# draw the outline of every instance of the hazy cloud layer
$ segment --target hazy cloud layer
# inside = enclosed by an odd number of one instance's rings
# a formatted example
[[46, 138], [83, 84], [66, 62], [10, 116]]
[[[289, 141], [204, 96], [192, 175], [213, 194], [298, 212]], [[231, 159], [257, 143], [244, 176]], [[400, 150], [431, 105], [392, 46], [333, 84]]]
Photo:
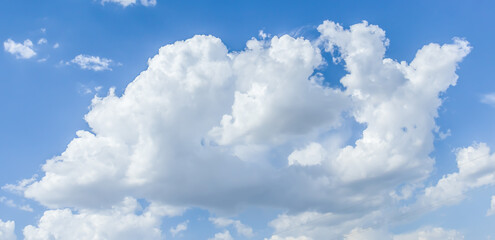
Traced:
[[482, 96], [481, 101], [483, 103], [488, 104], [494, 106], [495, 106], [495, 93], [489, 93], [491, 94], [486, 94]]

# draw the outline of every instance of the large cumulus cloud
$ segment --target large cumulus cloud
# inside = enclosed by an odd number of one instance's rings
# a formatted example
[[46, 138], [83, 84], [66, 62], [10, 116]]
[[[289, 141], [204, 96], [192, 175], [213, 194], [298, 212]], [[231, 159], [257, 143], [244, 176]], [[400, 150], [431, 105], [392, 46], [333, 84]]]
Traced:
[[[52, 210], [45, 213], [38, 228], [30, 227], [24, 231], [29, 234], [49, 229], [48, 219], [61, 216], [80, 221], [102, 211], [118, 204], [128, 197], [145, 199], [154, 204], [167, 204], [179, 207], [200, 207], [220, 212], [233, 211], [248, 206], [274, 207], [288, 211], [272, 222], [272, 226], [279, 232], [299, 222], [305, 226], [307, 219], [322, 219], [323, 226], [338, 225], [328, 236], [343, 236], [358, 226], [369, 227], [388, 214], [380, 206], [411, 197], [406, 192], [417, 187], [429, 176], [435, 161], [429, 155], [433, 150], [435, 119], [442, 100], [439, 95], [455, 84], [458, 78], [455, 72], [459, 62], [471, 51], [467, 40], [456, 39], [450, 44], [429, 44], [420, 49], [411, 63], [397, 61], [384, 56], [389, 42], [384, 31], [377, 26], [363, 22], [346, 29], [334, 22], [326, 21], [317, 28], [321, 35], [315, 42], [286, 35], [263, 40], [252, 39], [247, 42], [245, 51], [230, 52], [220, 39], [210, 36], [199, 36], [162, 47], [157, 55], [149, 60], [149, 67], [127, 86], [122, 96], [117, 96], [112, 89], [107, 96], [94, 98], [90, 110], [85, 117], [91, 131], [79, 131], [63, 153], [43, 164], [44, 177], [26, 186], [24, 195], [50, 208], [69, 207], [80, 212], [75, 215], [68, 210]], [[347, 74], [341, 80], [343, 89], [329, 87], [320, 71], [328, 63], [321, 51], [330, 52], [344, 64]], [[356, 121], [365, 128], [354, 142], [343, 128]], [[306, 239], [324, 234], [318, 231], [297, 235], [285, 234], [273, 235], [273, 239]], [[155, 226], [157, 219], [146, 228]]]
[[[230, 54], [220, 39], [210, 36], [196, 36], [191, 39], [163, 47], [158, 55], [151, 59], [147, 70], [142, 73], [127, 87], [123, 96], [119, 97], [112, 92], [106, 97], [93, 99], [92, 110], [85, 117], [93, 132], [79, 131], [64, 153], [48, 161], [43, 167], [46, 174], [41, 180], [30, 185], [25, 192], [26, 196], [33, 198], [50, 207], [71, 207], [90, 208], [110, 206], [128, 195], [175, 204], [179, 203], [207, 207], [234, 207], [243, 202], [298, 207], [302, 207], [297, 199], [283, 204], [293, 193], [288, 192], [292, 184], [313, 185], [315, 191], [327, 186], [306, 174], [298, 174], [291, 169], [281, 172], [269, 161], [279, 161], [285, 165], [293, 144], [318, 136], [320, 132], [328, 131], [339, 124], [341, 113], [349, 103], [341, 91], [324, 87], [311, 79], [315, 69], [323, 63], [320, 50], [310, 42], [301, 38], [297, 39], [287, 36], [275, 37], [268, 42], [251, 40], [246, 51]], [[275, 150], [281, 151], [275, 159], [271, 159]]]

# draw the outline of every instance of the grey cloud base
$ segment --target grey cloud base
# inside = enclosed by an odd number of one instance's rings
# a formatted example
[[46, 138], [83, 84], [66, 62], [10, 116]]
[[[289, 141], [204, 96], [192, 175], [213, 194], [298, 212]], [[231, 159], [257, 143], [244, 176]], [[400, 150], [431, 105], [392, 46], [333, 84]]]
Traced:
[[[133, 214], [121, 210], [108, 211], [126, 199], [144, 198], [158, 206], [167, 205], [171, 208], [199, 207], [219, 212], [232, 212], [248, 206], [268, 206], [288, 211], [292, 215], [281, 215], [270, 224], [278, 233], [270, 239], [287, 239], [291, 236], [301, 239], [316, 239], [320, 236], [352, 236], [376, 230], [368, 229], [379, 218], [394, 217], [382, 208], [412, 197], [409, 193], [418, 188], [431, 172], [435, 160], [428, 156], [433, 150], [436, 111], [443, 101], [438, 95], [457, 83], [456, 65], [471, 51], [467, 41], [457, 39], [451, 44], [429, 44], [420, 49], [411, 63], [399, 62], [384, 57], [388, 41], [382, 28], [363, 22], [346, 29], [335, 23], [326, 21], [317, 28], [321, 35], [315, 42], [286, 35], [262, 40], [250, 39], [244, 51], [230, 53], [220, 39], [210, 36], [199, 36], [162, 47], [157, 55], [149, 60], [149, 67], [127, 86], [122, 96], [117, 96], [111, 91], [106, 97], [94, 97], [90, 112], [85, 117], [92, 131], [80, 131], [61, 155], [47, 161], [43, 168], [45, 175], [25, 188], [24, 195], [50, 208], [72, 208], [76, 213], [66, 210], [53, 210], [46, 212], [38, 227], [27, 227], [24, 234], [53, 231], [46, 216], [57, 214], [84, 221], [88, 216]], [[348, 74], [341, 79], [343, 90], [327, 86], [318, 72], [326, 63], [321, 51], [339, 52]], [[316, 231], [282, 233], [291, 226], [283, 219], [302, 224], [313, 217], [329, 219], [317, 222], [339, 227], [334, 232]], [[342, 130], [347, 121], [354, 121], [366, 126], [359, 139], [348, 146], [349, 135]], [[148, 216], [146, 229], [152, 229], [156, 235], [143, 235], [142, 239], [153, 239], [161, 234], [156, 228], [165, 212], [154, 213], [150, 207]]]

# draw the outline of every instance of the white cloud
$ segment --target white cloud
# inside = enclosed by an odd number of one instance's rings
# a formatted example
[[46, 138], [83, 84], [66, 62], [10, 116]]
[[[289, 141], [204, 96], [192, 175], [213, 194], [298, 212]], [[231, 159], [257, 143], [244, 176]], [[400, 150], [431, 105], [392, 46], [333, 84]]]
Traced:
[[[249, 165], [210, 143], [208, 133], [232, 107], [236, 83], [231, 80], [239, 78], [247, 92], [252, 84], [248, 84], [250, 72], [232, 69], [238, 57], [245, 66], [249, 56], [257, 66], [256, 58], [264, 58], [277, 68], [299, 68], [278, 63], [280, 58], [300, 67], [299, 59], [304, 59], [308, 51], [294, 52], [290, 58], [277, 55], [284, 46], [288, 49], [301, 46], [305, 49], [311, 48], [306, 41], [283, 37], [284, 41], [273, 41], [273, 48], [254, 50], [235, 56], [229, 52], [219, 39], [207, 36], [197, 36], [188, 40], [163, 47], [158, 55], [150, 60], [150, 68], [141, 74], [126, 90], [126, 97], [120, 98], [112, 93], [104, 98], [95, 98], [92, 109], [86, 118], [94, 133], [80, 131], [64, 153], [60, 156], [48, 161], [43, 168], [47, 173], [42, 180], [33, 184], [26, 192], [26, 196], [33, 197], [50, 206], [71, 206], [86, 207], [104, 204], [111, 204], [122, 197], [131, 194], [144, 184], [150, 184], [144, 190], [147, 198], [174, 203], [194, 203], [216, 207], [231, 206], [253, 192], [243, 191], [239, 184], [251, 189], [258, 189], [275, 169]], [[336, 91], [325, 89], [308, 80], [312, 72], [306, 69], [303, 74], [286, 75], [303, 87], [292, 87], [293, 95], [284, 96], [283, 88], [277, 89], [281, 99], [290, 107], [290, 101], [300, 101], [290, 97], [308, 93], [308, 89], [314, 89], [316, 96], [319, 91], [323, 102], [331, 103]], [[311, 130], [311, 125], [297, 122], [308, 113], [320, 114], [318, 109], [310, 106], [302, 113], [296, 114], [289, 110], [280, 112], [293, 120], [283, 129], [274, 130], [290, 137], [292, 129], [288, 128], [292, 123], [300, 134]], [[271, 126], [268, 118], [249, 131], [254, 136], [260, 136]], [[240, 192], [232, 197], [223, 195], [213, 201], [203, 201], [217, 195], [211, 193], [227, 191]], [[196, 188], [200, 191], [176, 193], [174, 181], [185, 184], [180, 188]], [[195, 172], [196, 178], [185, 181], [184, 176], [178, 169]], [[285, 199], [279, 192], [291, 186], [287, 185], [272, 193], [276, 198]], [[338, 117], [323, 111], [331, 125]], [[259, 69], [274, 75], [279, 74], [271, 68], [263, 69], [261, 64]], [[280, 183], [266, 184], [269, 189], [285, 181], [280, 179]], [[97, 190], [102, 192], [96, 198], [90, 193]], [[224, 181], [220, 179], [236, 177], [237, 181]], [[197, 187], [204, 186], [205, 182], [211, 182], [205, 186], [215, 186], [215, 188]], [[298, 109], [303, 109], [303, 105], [296, 103]], [[302, 104], [310, 105], [312, 101], [306, 101]], [[162, 129], [169, 129], [164, 136]], [[324, 122], [325, 117], [320, 116], [320, 121]], [[203, 172], [204, 167], [212, 170]], [[176, 177], [175, 181], [165, 180]], [[293, 204], [300, 203], [294, 198]], [[311, 54], [319, 52], [311, 49]], [[271, 121], [277, 115], [271, 115]], [[337, 109], [343, 108], [339, 103]], [[223, 171], [227, 167], [231, 171]]]
[[105, 58], [101, 58], [98, 56], [92, 56], [80, 54], [75, 57], [75, 58], [71, 60], [71, 63], [79, 65], [82, 69], [84, 69], [96, 71], [100, 71], [111, 70], [110, 65], [113, 61], [110, 59]]
[[268, 37], [269, 35], [264, 32], [263, 30], [259, 30], [258, 36], [262, 39], [264, 39]]
[[83, 84], [82, 83], [79, 87], [78, 92], [83, 95], [90, 94], [98, 94], [101, 90], [104, 87], [100, 86], [97, 86], [92, 88]]
[[489, 93], [491, 94], [486, 94], [482, 96], [481, 101], [483, 103], [490, 105], [495, 106], [495, 93]]
[[308, 166], [321, 164], [322, 160], [323, 161], [326, 154], [326, 151], [320, 144], [316, 143], [311, 143], [305, 148], [300, 150], [296, 150], [289, 155], [288, 158], [288, 164], [291, 165], [298, 164], [302, 166]]
[[59, 48], [60, 44], [59, 43], [55, 43], [53, 46], [54, 50], [55, 49]]
[[[108, 2], [109, 3], [116, 3], [121, 5], [124, 7], [125, 7], [136, 4], [138, 2], [135, 0], [101, 0], [101, 3], [104, 4]], [[155, 6], [156, 4], [156, 0], [140, 0], [140, 3], [144, 6]]]
[[155, 6], [157, 2], [155, 1], [157, 0], [141, 0], [141, 4], [145, 6]]
[[4, 50], [16, 56], [16, 58], [21, 59], [28, 59], [33, 57], [37, 54], [36, 53], [33, 49], [33, 45], [32, 41], [28, 39], [23, 42], [25, 43], [17, 43], [10, 39], [8, 39], [3, 43], [4, 46]]
[[17, 204], [11, 199], [9, 199], [3, 196], [0, 196], [0, 203], [2, 203], [10, 207], [19, 209], [25, 211], [29, 212], [33, 212], [33, 210], [28, 204], [22, 205]]
[[185, 231], [186, 229], [187, 231], [188, 223], [190, 221], [184, 221], [186, 222], [179, 223], [175, 228], [171, 228], [170, 231], [170, 232], [172, 235], [174, 237], [181, 232]]
[[447, 137], [451, 136], [451, 130], [449, 129], [445, 132], [440, 132], [442, 131], [438, 132], [438, 133], [441, 140], [445, 140]]
[[17, 184], [7, 184], [1, 187], [2, 190], [4, 190], [8, 191], [12, 193], [19, 194], [23, 194], [27, 187], [36, 181], [38, 177], [37, 175], [33, 175], [32, 177], [28, 179], [24, 179], [17, 182]]
[[116, 3], [120, 4], [125, 7], [130, 6], [128, 5], [132, 5], [136, 3], [136, 0], [101, 0], [102, 5], [103, 4], [108, 2], [112, 3]]
[[[211, 210], [234, 211], [247, 206], [274, 206], [294, 213], [294, 215], [282, 215], [272, 222], [277, 237], [304, 237], [316, 239], [341, 238], [357, 227], [366, 229], [396, 216], [380, 208], [407, 198], [429, 176], [435, 161], [429, 156], [433, 150], [435, 119], [442, 100], [439, 95], [457, 82], [456, 67], [470, 51], [469, 42], [457, 39], [451, 44], [429, 44], [420, 49], [411, 63], [399, 62], [384, 57], [388, 41], [382, 28], [363, 22], [346, 29], [335, 23], [327, 21], [318, 27], [321, 35], [316, 43], [286, 35], [262, 40], [250, 39], [244, 51], [230, 52], [220, 39], [210, 36], [199, 36], [162, 47], [157, 55], [149, 60], [149, 67], [127, 86], [122, 96], [116, 96], [112, 88], [107, 96], [94, 98], [89, 112], [85, 117], [91, 131], [79, 131], [63, 153], [47, 161], [42, 168], [45, 175], [39, 180], [29, 184], [24, 192], [25, 196], [51, 208], [70, 207], [89, 210], [113, 206], [127, 196], [184, 207], [193, 206]], [[334, 52], [338, 51], [348, 73], [341, 81], [343, 90], [326, 87], [319, 71], [326, 63], [321, 50]], [[345, 128], [357, 122], [365, 127], [363, 132], [349, 134]], [[349, 137], [353, 134], [360, 137], [355, 142]]]
[[367, 126], [360, 139], [355, 142], [355, 146], [344, 147], [337, 158], [329, 161], [335, 174], [339, 174], [342, 181], [350, 182], [385, 176], [394, 176], [402, 179], [388, 179], [392, 184], [425, 178], [431, 170], [434, 161], [428, 156], [433, 148], [433, 138], [432, 131], [436, 128], [435, 121], [441, 100], [437, 95], [456, 83], [457, 77], [455, 72], [458, 62], [471, 51], [466, 41], [455, 40], [453, 44], [429, 44], [418, 51], [413, 61], [409, 64], [384, 58], [385, 51], [389, 41], [385, 37], [384, 31], [376, 26], [363, 23], [354, 25], [348, 30], [344, 30], [340, 25], [327, 21], [317, 28], [322, 34], [321, 40], [328, 51], [339, 51], [349, 73], [340, 80], [355, 103], [352, 113], [356, 121]]
[[489, 216], [494, 215], [495, 213], [495, 196], [492, 196], [491, 201], [490, 209], [488, 210], [486, 215]]
[[[363, 240], [443, 240], [447, 239], [452, 240], [460, 240], [464, 239], [463, 234], [455, 230], [448, 230], [438, 227], [423, 227], [414, 231], [400, 234], [393, 234], [384, 229], [383, 223], [375, 224], [377, 228], [370, 227], [364, 228], [358, 227], [348, 228], [365, 222], [356, 222], [350, 218], [346, 219], [341, 216], [331, 215], [324, 215], [312, 213], [306, 213], [296, 216], [289, 216], [283, 215], [270, 224], [276, 228], [281, 227], [276, 224], [285, 224], [286, 231], [279, 231], [278, 235], [274, 235], [268, 240], [300, 240], [325, 239]], [[338, 224], [330, 223], [327, 221], [334, 221]], [[296, 222], [290, 222], [294, 220]]]
[[319, 49], [314, 47], [310, 42], [301, 38], [295, 39], [287, 35], [280, 37], [273, 37], [269, 42], [270, 48], [263, 48], [263, 41], [251, 40], [247, 43], [248, 50], [237, 55], [233, 63], [233, 69], [237, 77], [237, 89], [234, 94], [234, 102], [232, 106], [232, 113], [223, 115], [220, 126], [212, 129], [210, 134], [220, 145], [229, 145], [238, 143], [257, 144], [273, 143], [280, 144], [296, 136], [310, 133], [321, 128], [327, 130], [338, 125], [341, 111], [348, 106], [347, 100], [340, 91], [326, 88], [312, 81], [308, 81], [308, 78], [323, 61]]
[[455, 230], [446, 230], [442, 228], [437, 228], [439, 227], [433, 228], [429, 227], [427, 228], [423, 228], [411, 233], [402, 234], [394, 236], [393, 240], [463, 240], [464, 238], [463, 234]]
[[110, 240], [141, 239], [161, 239], [160, 220], [166, 213], [153, 205], [143, 210], [141, 214], [136, 214], [136, 211], [141, 210], [141, 207], [135, 199], [127, 198], [124, 201], [108, 210], [80, 210], [77, 214], [69, 209], [62, 209], [46, 211], [39, 221], [37, 226], [30, 225], [24, 228], [23, 232], [26, 240], [72, 239], [106, 239]]
[[218, 227], [223, 227], [234, 226], [238, 234], [239, 234], [246, 237], [252, 237], [253, 235], [253, 230], [252, 228], [241, 223], [241, 221], [224, 218], [210, 218], [208, 219]]
[[411, 211], [417, 211], [417, 208], [431, 208], [435, 209], [441, 206], [455, 204], [461, 201], [464, 197], [465, 193], [471, 189], [487, 185], [495, 185], [495, 154], [490, 154], [490, 148], [484, 143], [479, 143], [469, 147], [460, 149], [457, 152], [457, 163], [459, 171], [458, 172], [449, 174], [441, 178], [435, 186], [432, 186], [425, 189], [424, 195], [420, 196], [417, 205], [411, 207]]
[[37, 43], [38, 45], [45, 44], [47, 43], [47, 39], [45, 38], [40, 38]]
[[13, 221], [9, 221], [3, 222], [0, 218], [0, 239], [3, 240], [16, 240], [16, 236], [14, 231], [15, 229], [15, 222]]
[[345, 240], [392, 240], [392, 236], [388, 233], [384, 231], [377, 230], [370, 228], [363, 229], [361, 228], [354, 228], [349, 234], [345, 235]]
[[[314, 211], [308, 211], [293, 215], [282, 214], [268, 224], [274, 229], [274, 233], [272, 237], [277, 237], [284, 239], [291, 237], [297, 239], [297, 238], [308, 239], [343, 239], [358, 226], [364, 226], [372, 223], [375, 225], [384, 225], [386, 220], [384, 219], [385, 215], [379, 211], [375, 211], [361, 215], [361, 213], [335, 214], [337, 213], [321, 213]], [[353, 235], [357, 235], [357, 229]]]
[[213, 238], [209, 238], [208, 240], [233, 240], [232, 236], [231, 236], [229, 231], [226, 230], [226, 231], [220, 233], [216, 233]]

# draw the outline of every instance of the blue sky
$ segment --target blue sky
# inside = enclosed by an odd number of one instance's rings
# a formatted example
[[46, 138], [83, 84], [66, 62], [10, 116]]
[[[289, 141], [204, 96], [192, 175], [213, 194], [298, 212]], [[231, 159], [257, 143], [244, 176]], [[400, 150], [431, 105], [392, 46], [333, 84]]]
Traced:
[[[76, 236], [99, 236], [103, 239], [121, 239], [126, 236], [143, 239], [323, 239], [417, 239], [421, 237], [428, 239], [494, 239], [495, 210], [495, 167], [494, 142], [495, 85], [492, 79], [495, 34], [491, 26], [495, 4], [490, 1], [379, 1], [176, 1], [136, 2], [88, 0], [17, 1], [7, 0], [0, 10], [1, 71], [0, 124], [0, 238], [11, 239], [11, 231], [20, 239], [69, 239], [56, 226], [55, 219], [69, 224], [64, 229], [82, 228], [98, 218], [102, 223], [91, 232], [77, 231]], [[110, 227], [114, 219], [132, 219], [120, 223], [128, 232]], [[172, 229], [182, 229], [173, 235]]]

